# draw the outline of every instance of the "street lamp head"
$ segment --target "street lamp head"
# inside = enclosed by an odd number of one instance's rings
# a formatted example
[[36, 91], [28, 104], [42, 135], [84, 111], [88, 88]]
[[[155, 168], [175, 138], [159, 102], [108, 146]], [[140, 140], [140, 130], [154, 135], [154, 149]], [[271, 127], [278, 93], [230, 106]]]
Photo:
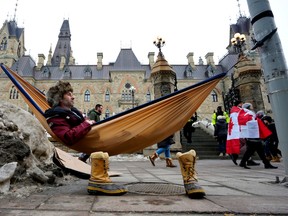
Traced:
[[246, 41], [246, 38], [244, 34], [241, 34], [240, 36], [240, 40], [244, 42]]
[[240, 33], [236, 33], [235, 32], [234, 37], [236, 40], [240, 38]]
[[162, 55], [161, 48], [162, 47], [165, 45], [165, 41], [160, 37], [157, 37], [157, 39], [153, 42], [155, 46], [159, 49], [159, 53], [161, 53]]
[[246, 38], [244, 34], [236, 33], [235, 33], [233, 38], [231, 39], [231, 43], [233, 47], [234, 45], [235, 50], [237, 53], [241, 53], [243, 52], [242, 48], [245, 44]]
[[233, 46], [236, 42], [236, 39], [234, 38], [231, 39], [231, 43]]
[[128, 89], [132, 92], [135, 92], [136, 88], [133, 86], [132, 86]]

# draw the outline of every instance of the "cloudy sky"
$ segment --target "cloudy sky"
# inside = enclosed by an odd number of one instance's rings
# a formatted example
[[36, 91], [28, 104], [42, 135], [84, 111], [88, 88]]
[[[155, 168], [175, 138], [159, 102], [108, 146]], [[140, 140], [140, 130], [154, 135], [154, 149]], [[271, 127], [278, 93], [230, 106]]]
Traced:
[[[19, 27], [25, 27], [25, 38], [26, 54], [30, 54], [37, 62], [39, 52], [47, 56], [51, 45], [54, 52], [63, 19], [69, 19], [71, 34], [71, 43], [75, 59], [77, 64], [97, 64], [97, 52], [102, 52], [104, 65], [115, 61], [121, 48], [132, 48], [139, 61], [144, 64], [148, 64], [148, 52], [159, 52], [152, 42], [160, 35], [167, 43], [162, 49], [166, 59], [171, 64], [187, 64], [186, 55], [190, 52], [194, 52], [194, 61], [198, 62], [199, 56], [203, 58], [209, 52], [214, 52], [215, 63], [226, 54], [226, 48], [229, 43], [229, 25], [235, 23], [240, 14], [237, 0], [180, 0], [176, 1], [158, 0], [147, 0], [143, 1], [131, 0], [107, 0], [103, 1], [93, 0], [72, 1], [68, 0], [1, 0], [1, 8], [0, 19], [3, 23], [6, 19], [11, 20], [15, 17]], [[269, 0], [273, 12], [285, 55], [288, 55], [288, 15], [287, 10], [288, 0]], [[239, 0], [241, 14], [250, 17], [246, 0]], [[19, 5], [15, 13], [15, 4]]]

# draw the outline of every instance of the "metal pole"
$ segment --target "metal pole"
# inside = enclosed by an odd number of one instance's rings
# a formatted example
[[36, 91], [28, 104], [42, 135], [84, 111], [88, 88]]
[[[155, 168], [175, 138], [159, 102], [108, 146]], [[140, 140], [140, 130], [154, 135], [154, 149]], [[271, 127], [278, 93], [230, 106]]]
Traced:
[[288, 89], [287, 66], [282, 47], [275, 23], [273, 14], [268, 0], [247, 0], [249, 10], [251, 17], [251, 21], [256, 41], [255, 45], [252, 49], [257, 48], [259, 49], [264, 76], [267, 87], [270, 100], [276, 125], [279, 139], [279, 147], [282, 152], [285, 170], [285, 177], [282, 182], [288, 182], [288, 138], [287, 134], [288, 126], [288, 117], [287, 113], [288, 101]]

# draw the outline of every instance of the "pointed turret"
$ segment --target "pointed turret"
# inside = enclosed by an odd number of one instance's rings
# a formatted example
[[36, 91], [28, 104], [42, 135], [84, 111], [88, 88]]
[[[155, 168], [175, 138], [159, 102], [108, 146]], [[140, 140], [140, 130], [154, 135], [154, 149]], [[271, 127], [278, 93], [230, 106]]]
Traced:
[[[52, 63], [52, 66], [60, 66], [60, 63], [66, 65], [68, 65], [70, 59], [71, 53], [71, 43], [70, 45], [71, 40], [71, 36], [69, 24], [69, 20], [64, 20], [62, 25], [60, 31], [58, 38], [58, 41], [54, 51], [51, 63]], [[63, 61], [63, 59], [66, 61], [61, 63], [61, 59]]]
[[50, 46], [48, 57], [47, 63], [46, 64], [47, 66], [51, 66], [52, 62], [51, 64], [52, 58], [52, 46]]

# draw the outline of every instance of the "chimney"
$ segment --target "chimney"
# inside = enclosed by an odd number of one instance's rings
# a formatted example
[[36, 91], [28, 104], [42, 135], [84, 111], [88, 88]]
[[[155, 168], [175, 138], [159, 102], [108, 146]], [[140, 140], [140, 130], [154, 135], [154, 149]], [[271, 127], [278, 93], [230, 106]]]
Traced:
[[103, 62], [102, 64], [103, 57], [103, 53], [101, 52], [102, 53], [97, 53], [97, 70], [101, 70], [103, 67]]
[[148, 55], [149, 62], [150, 68], [152, 68], [155, 62], [154, 61], [154, 57], [155, 53], [153, 52], [149, 52]]
[[188, 61], [188, 63], [191, 67], [194, 71], [196, 68], [194, 62], [194, 58], [193, 60], [194, 53], [193, 52], [189, 52], [186, 57], [187, 57]]
[[44, 65], [45, 55], [43, 54], [38, 54], [38, 61], [36, 70], [41, 70], [41, 69]]
[[207, 64], [208, 65], [212, 65], [210, 66], [215, 67], [215, 65], [213, 57], [214, 53], [212, 52], [208, 52], [205, 56]]

